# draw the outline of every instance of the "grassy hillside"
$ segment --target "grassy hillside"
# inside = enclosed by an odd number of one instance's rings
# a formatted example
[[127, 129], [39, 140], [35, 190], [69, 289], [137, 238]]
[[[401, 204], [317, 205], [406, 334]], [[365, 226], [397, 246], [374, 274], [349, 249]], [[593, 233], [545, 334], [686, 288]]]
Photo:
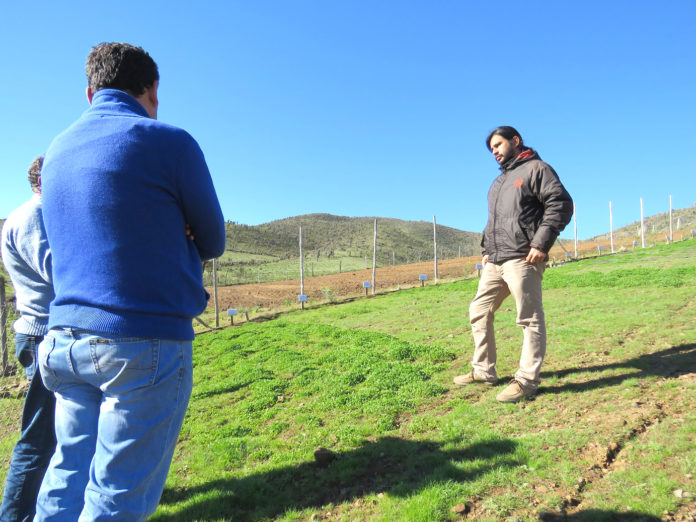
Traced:
[[[672, 230], [676, 240], [689, 236], [692, 229], [696, 229], [696, 204], [695, 206], [673, 210], [672, 215]], [[644, 218], [645, 234], [657, 234], [668, 235], [670, 230], [669, 223], [669, 212], [649, 216]], [[615, 238], [624, 238], [631, 237], [640, 239], [640, 221], [638, 220], [624, 227], [622, 227], [614, 231]], [[609, 239], [609, 233], [594, 237], [593, 240], [605, 239]]]
[[[340, 270], [358, 270], [366, 267], [365, 260], [372, 266], [374, 217], [353, 218], [328, 214], [309, 214], [280, 220], [256, 226], [227, 223], [227, 250], [220, 260], [219, 280], [224, 284], [274, 280], [299, 277], [299, 226], [303, 227], [303, 250], [309, 267], [311, 262], [315, 275], [336, 273]], [[388, 218], [378, 218], [378, 248], [377, 267], [433, 259], [433, 224], [421, 221], [406, 221]], [[480, 234], [438, 225], [438, 257], [443, 258], [470, 255], [479, 251]], [[206, 266], [206, 283], [212, 284], [211, 266]]]
[[[345, 252], [355, 257], [361, 257], [372, 253], [374, 219], [378, 219], [378, 245], [383, 251], [383, 259], [391, 260], [392, 251], [396, 253], [398, 262], [412, 261], [418, 253], [432, 255], [433, 224], [422, 221], [406, 221], [389, 218], [362, 217], [354, 218], [324, 214], [311, 214], [284, 219], [261, 225], [259, 229], [284, 237], [289, 237], [295, 240], [294, 248], [297, 249], [298, 226], [303, 226], [303, 246], [309, 252], [330, 256], [338, 252]], [[438, 243], [444, 255], [458, 254], [460, 245], [464, 252], [472, 253], [480, 241], [480, 234], [462, 231], [448, 227], [438, 225]]]
[[[630, 520], [691, 519], [696, 509], [691, 495], [696, 494], [696, 353], [695, 242], [687, 242], [549, 268], [544, 282], [549, 337], [549, 350], [537, 399], [516, 405], [500, 404], [493, 397], [505, 386], [454, 388], [451, 377], [467, 369], [472, 347], [465, 314], [477, 282], [472, 281], [408, 290], [342, 305], [289, 314], [278, 320], [207, 334], [196, 340], [196, 386], [162, 503], [154, 520], [398, 520], [455, 520], [466, 516], [479, 520]], [[512, 302], [505, 302], [498, 315], [499, 374], [510, 377], [516, 368], [521, 339]], [[318, 462], [313, 454], [319, 446], [330, 450], [328, 463]]]
[[[276, 320], [201, 334], [194, 343], [194, 391], [160, 506], [152, 521], [301, 520], [551, 520], [693, 520], [696, 515], [696, 307], [696, 240], [680, 243], [571, 263], [546, 270], [544, 285], [549, 342], [538, 397], [518, 404], [500, 404], [494, 398], [517, 368], [522, 333], [515, 324], [514, 303], [506, 300], [497, 316], [498, 372], [502, 379], [498, 386], [453, 387], [451, 377], [467, 370], [472, 351], [466, 311], [477, 286], [473, 280], [407, 290], [348, 303], [287, 314]], [[0, 462], [5, 470], [19, 424], [21, 404], [11, 379], [4, 379], [0, 407]]]

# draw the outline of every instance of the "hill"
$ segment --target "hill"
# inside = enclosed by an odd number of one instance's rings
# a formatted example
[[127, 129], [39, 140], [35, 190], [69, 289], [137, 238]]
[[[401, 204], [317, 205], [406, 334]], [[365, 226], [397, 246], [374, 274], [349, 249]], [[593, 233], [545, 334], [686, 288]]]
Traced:
[[[260, 225], [252, 226], [230, 222], [226, 223], [227, 243], [225, 252], [219, 261], [218, 280], [222, 285], [230, 284], [280, 280], [299, 278], [299, 227], [302, 226], [306, 275], [324, 275], [367, 268], [372, 266], [374, 220], [377, 219], [378, 234], [377, 249], [377, 267], [433, 260], [433, 224], [422, 221], [407, 221], [390, 218], [358, 217], [349, 217], [326, 214], [307, 214], [274, 221]], [[481, 234], [463, 231], [437, 224], [439, 260], [478, 253]], [[206, 284], [213, 285], [210, 263], [206, 268], [204, 279]]]
[[[672, 224], [675, 240], [681, 240], [680, 233], [684, 238], [689, 235], [691, 230], [696, 228], [696, 204], [694, 206], [673, 210], [672, 215]], [[667, 212], [644, 217], [645, 234], [657, 234], [668, 235], [670, 230], [669, 221], [669, 212]], [[615, 238], [626, 238], [633, 237], [639, 240], [640, 236], [640, 221], [638, 220], [628, 225], [615, 230], [614, 235]], [[609, 232], [590, 239], [590, 241], [597, 240], [609, 240]]]
[[[281, 258], [297, 257], [299, 251], [298, 242], [299, 226], [303, 227], [303, 248], [306, 254], [313, 254], [316, 258], [343, 255], [360, 258], [366, 255], [372, 255], [374, 219], [378, 224], [378, 251], [382, 251], [377, 263], [391, 263], [395, 258], [398, 263], [408, 262], [432, 252], [433, 227], [432, 223], [421, 221], [407, 221], [390, 218], [360, 217], [349, 217], [326, 214], [307, 214], [279, 220], [255, 226], [227, 223], [228, 251]], [[470, 255], [478, 251], [481, 234], [463, 231], [438, 224], [438, 246], [444, 256], [460, 255]]]

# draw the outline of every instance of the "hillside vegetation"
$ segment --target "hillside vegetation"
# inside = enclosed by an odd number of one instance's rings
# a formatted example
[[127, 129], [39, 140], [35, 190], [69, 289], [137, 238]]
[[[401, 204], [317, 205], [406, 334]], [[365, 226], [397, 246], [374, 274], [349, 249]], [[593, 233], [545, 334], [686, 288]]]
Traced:
[[[496, 315], [499, 385], [454, 387], [452, 377], [469, 369], [471, 338], [466, 313], [478, 282], [470, 280], [410, 289], [342, 304], [283, 314], [278, 319], [200, 334], [194, 344], [194, 391], [162, 499], [153, 521], [324, 520], [436, 521], [441, 520], [694, 520], [696, 513], [696, 298], [696, 239], [571, 263], [546, 270], [544, 286], [549, 342], [538, 397], [518, 404], [499, 404], [495, 399], [517, 367], [522, 334], [515, 324], [514, 304], [508, 299]], [[11, 377], [1, 381], [0, 460], [5, 471], [19, 425], [22, 400]]]
[[[398, 262], [413, 261], [419, 252], [423, 254], [432, 252], [433, 224], [422, 221], [406, 221], [390, 218], [358, 217], [354, 218], [327, 214], [308, 214], [274, 221], [256, 226], [227, 223], [228, 250], [280, 258], [297, 257], [299, 252], [298, 243], [299, 226], [303, 226], [303, 248], [308, 255], [331, 257], [344, 253], [354, 257], [372, 256], [374, 219], [378, 220], [378, 246], [382, 253], [382, 260], [391, 262], [393, 252]], [[480, 234], [462, 231], [438, 224], [438, 243], [444, 255], [458, 254], [461, 246], [462, 255], [469, 255], [479, 248]]]
[[[389, 218], [359, 217], [355, 218], [325, 214], [309, 214], [279, 220], [256, 226], [251, 226], [230, 222], [226, 224], [227, 242], [226, 251], [219, 262], [219, 280], [224, 284], [276, 280], [299, 277], [299, 226], [303, 228], [303, 250], [307, 263], [311, 263], [314, 275], [330, 274], [345, 271], [363, 269], [372, 265], [374, 230], [374, 220], [377, 219], [378, 232], [377, 251], [377, 266], [417, 262], [433, 258], [433, 224], [422, 221], [406, 221]], [[438, 257], [442, 259], [470, 255], [479, 252], [481, 234], [438, 225]], [[211, 266], [206, 267], [206, 284], [212, 284]]]
[[[686, 208], [673, 210], [672, 215], [672, 229], [675, 236], [674, 240], [680, 240], [689, 236], [691, 230], [696, 230], [696, 205]], [[668, 235], [670, 230], [669, 216], [669, 212], [644, 217], [645, 234], [660, 234], [664, 236]], [[614, 233], [615, 238], [624, 238], [633, 237], [640, 240], [640, 219], [628, 225], [615, 230]], [[609, 239], [609, 233], [593, 237], [592, 240]]]
[[[517, 368], [522, 335], [515, 323], [514, 303], [506, 300], [496, 316], [500, 383], [496, 386], [454, 387], [452, 377], [469, 369], [471, 338], [466, 313], [478, 282], [469, 280], [411, 289], [342, 304], [283, 314], [278, 319], [200, 334], [194, 343], [194, 389], [161, 504], [152, 521], [325, 520], [437, 521], [442, 520], [693, 520], [696, 515], [696, 308], [696, 239], [571, 263], [546, 270], [544, 286], [549, 342], [538, 397], [518, 404], [500, 404], [494, 398]], [[16, 376], [0, 379], [0, 480], [6, 471], [20, 424], [23, 389]]]

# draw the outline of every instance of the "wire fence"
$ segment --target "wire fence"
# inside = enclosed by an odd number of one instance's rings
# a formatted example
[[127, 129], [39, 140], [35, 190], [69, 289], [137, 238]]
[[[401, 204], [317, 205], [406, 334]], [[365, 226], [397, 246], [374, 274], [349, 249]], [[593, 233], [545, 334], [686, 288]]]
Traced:
[[[363, 248], [341, 252], [336, 250], [316, 248], [306, 254], [300, 264], [299, 255], [269, 261], [263, 256], [247, 261], [222, 257], [217, 262], [217, 286], [224, 287], [269, 282], [291, 281], [318, 276], [355, 273], [373, 268], [374, 263], [378, 269], [408, 265], [418, 266], [413, 270], [426, 271], [419, 263], [459, 260], [461, 265], [457, 272], [460, 277], [476, 273], [475, 262], [469, 257], [479, 252], [470, 242], [452, 243], [430, 249], [421, 244], [404, 246], [398, 251], [385, 247], [378, 242], [373, 264], [373, 249], [366, 249], [367, 239]], [[608, 254], [677, 241], [696, 238], [696, 205], [679, 211], [673, 215], [670, 196], [670, 211], [635, 222], [614, 232], [610, 204], [609, 213], [610, 232], [590, 240], [560, 239], [550, 253], [549, 263], [558, 264], [574, 259]], [[0, 274], [0, 321], [1, 375], [14, 375], [17, 370], [17, 363], [8, 346], [12, 344], [13, 337], [11, 325], [16, 317], [13, 294], [8, 278]], [[203, 277], [204, 284], [208, 287], [214, 287], [212, 263], [208, 263], [204, 268]], [[326, 299], [330, 300], [341, 297], [337, 288], [324, 287], [317, 291]], [[353, 295], [361, 289], [356, 284], [345, 285]], [[361, 273], [357, 278], [368, 281], [367, 275]], [[418, 284], [419, 272], [415, 277], [413, 284]], [[301, 264], [305, 274], [299, 273]], [[257, 298], [257, 307], [263, 304]], [[574, 232], [577, 238], [577, 221]], [[434, 227], [436, 237], [438, 227]]]
[[0, 275], [0, 376], [4, 377], [15, 374], [17, 369], [17, 362], [13, 351], [10, 355], [10, 348], [13, 344], [13, 331], [11, 326], [17, 316], [14, 304], [14, 297], [8, 297], [8, 290], [10, 290], [10, 283], [4, 276]]

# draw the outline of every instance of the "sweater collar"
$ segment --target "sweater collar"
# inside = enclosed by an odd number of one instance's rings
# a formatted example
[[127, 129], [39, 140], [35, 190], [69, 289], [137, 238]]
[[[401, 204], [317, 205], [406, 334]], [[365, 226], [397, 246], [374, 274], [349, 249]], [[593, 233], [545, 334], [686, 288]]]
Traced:
[[92, 103], [92, 109], [107, 109], [112, 108], [121, 111], [125, 110], [134, 112], [145, 117], [150, 117], [144, 107], [132, 96], [124, 91], [116, 89], [101, 89], [93, 94]]

